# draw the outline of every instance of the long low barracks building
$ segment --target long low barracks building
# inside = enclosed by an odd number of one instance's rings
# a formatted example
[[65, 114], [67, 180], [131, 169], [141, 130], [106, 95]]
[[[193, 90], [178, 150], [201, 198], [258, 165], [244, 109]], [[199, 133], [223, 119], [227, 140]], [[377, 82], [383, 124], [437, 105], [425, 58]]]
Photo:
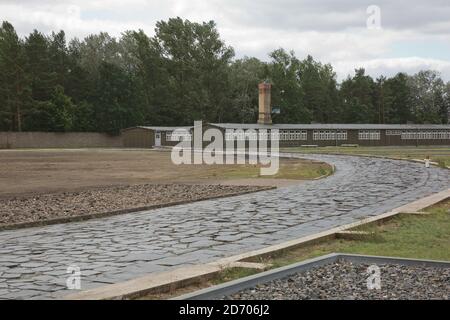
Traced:
[[[269, 132], [274, 129], [278, 130], [279, 147], [298, 146], [337, 146], [348, 145], [371, 146], [407, 146], [430, 145], [441, 145], [450, 146], [450, 125], [424, 124], [272, 124], [271, 87], [270, 83], [260, 83], [259, 88], [259, 111], [258, 122], [253, 124], [221, 123], [210, 123], [203, 126], [203, 130], [210, 128], [215, 128], [221, 130], [225, 139], [246, 139], [246, 135], [240, 138], [238, 134], [233, 137], [233, 132], [250, 130], [257, 133], [264, 131]], [[183, 139], [192, 139], [193, 127], [162, 127], [140, 126], [122, 130], [124, 147], [140, 147], [144, 148], [177, 145], [180, 137], [172, 134], [177, 128], [183, 128], [189, 132]]]
[[[279, 129], [279, 147], [300, 146], [340, 146], [344, 145], [377, 146], [405, 146], [428, 145], [450, 145], [450, 125], [416, 125], [374, 124], [275, 124], [271, 125], [251, 124], [212, 123], [205, 126], [220, 129], [225, 137], [230, 130], [245, 130], [252, 129], [257, 132], [261, 129], [270, 130]], [[163, 146], [173, 146], [179, 142], [178, 137], [172, 136], [172, 132], [180, 127], [135, 127], [127, 129], [122, 132], [125, 147], [149, 148]], [[182, 127], [188, 130], [192, 134], [192, 127]]]
[[263, 129], [269, 130], [278, 129], [279, 143], [281, 147], [298, 146], [338, 146], [351, 144], [365, 146], [390, 146], [413, 145], [450, 145], [450, 125], [393, 125], [371, 124], [275, 124], [271, 125], [255, 124], [235, 124], [213, 123], [209, 126], [218, 128], [224, 131], [240, 129], [245, 130], [252, 129], [256, 131]]

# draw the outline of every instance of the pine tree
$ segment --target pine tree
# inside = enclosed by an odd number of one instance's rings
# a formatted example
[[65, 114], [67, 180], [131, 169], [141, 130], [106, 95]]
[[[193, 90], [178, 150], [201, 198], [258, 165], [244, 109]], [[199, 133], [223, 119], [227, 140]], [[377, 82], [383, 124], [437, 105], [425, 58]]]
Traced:
[[30, 82], [26, 71], [27, 67], [27, 56], [26, 56], [23, 42], [19, 39], [13, 26], [8, 22], [4, 21], [0, 29], [0, 68], [1, 80], [0, 103], [1, 113], [0, 126], [5, 130], [9, 130], [22, 131], [22, 127], [23, 115], [26, 111], [31, 101], [31, 91]]
[[52, 94], [56, 85], [56, 73], [52, 71], [50, 51], [49, 48], [49, 42], [46, 36], [35, 30], [25, 39], [25, 50], [28, 61], [27, 72], [30, 77], [32, 89], [32, 94], [33, 100], [41, 101], [48, 101]]
[[342, 82], [340, 91], [343, 105], [343, 113], [344, 111], [343, 121], [350, 123], [377, 123], [379, 120], [379, 115], [376, 97], [375, 84], [372, 78], [365, 74], [365, 70], [362, 68], [355, 70], [355, 74], [353, 78], [348, 77], [347, 79]]

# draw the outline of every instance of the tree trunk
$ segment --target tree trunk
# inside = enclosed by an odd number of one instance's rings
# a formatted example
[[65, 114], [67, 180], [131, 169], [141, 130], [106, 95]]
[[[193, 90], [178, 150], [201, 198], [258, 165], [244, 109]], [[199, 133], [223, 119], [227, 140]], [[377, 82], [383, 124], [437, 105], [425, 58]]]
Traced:
[[17, 129], [20, 133], [22, 130], [21, 111], [20, 104], [20, 87], [19, 82], [17, 82], [16, 87], [16, 113]]

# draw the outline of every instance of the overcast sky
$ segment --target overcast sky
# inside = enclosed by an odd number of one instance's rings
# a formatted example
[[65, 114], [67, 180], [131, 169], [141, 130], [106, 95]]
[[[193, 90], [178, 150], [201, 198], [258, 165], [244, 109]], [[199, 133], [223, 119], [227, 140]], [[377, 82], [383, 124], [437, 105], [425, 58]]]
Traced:
[[[280, 47], [294, 51], [298, 57], [302, 58], [309, 54], [324, 63], [331, 63], [341, 80], [358, 67], [363, 67], [374, 77], [383, 74], [389, 76], [401, 71], [413, 73], [421, 69], [432, 69], [440, 71], [444, 80], [450, 81], [450, 0], [398, 0], [394, 1], [380, 0], [369, 1], [361, 0], [221, 0], [114, 0], [107, 1], [92, 0], [0, 0], [0, 19], [11, 21], [20, 35], [25, 36], [34, 29], [47, 33], [53, 30], [65, 30], [68, 37], [83, 37], [91, 33], [106, 31], [117, 37], [123, 30], [142, 29], [149, 35], [153, 35], [156, 21], [178, 16], [196, 22], [215, 20], [224, 42], [234, 47], [237, 57], [254, 56], [268, 61], [267, 53]], [[380, 9], [379, 20], [376, 10], [370, 5], [375, 5]]]

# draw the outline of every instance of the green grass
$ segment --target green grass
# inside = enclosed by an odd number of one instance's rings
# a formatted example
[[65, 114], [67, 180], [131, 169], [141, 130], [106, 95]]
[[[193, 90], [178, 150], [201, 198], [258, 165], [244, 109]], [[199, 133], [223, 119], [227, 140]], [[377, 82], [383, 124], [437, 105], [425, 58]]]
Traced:
[[349, 253], [371, 255], [393, 256], [409, 258], [440, 260], [450, 261], [450, 199], [426, 210], [432, 214], [424, 216], [412, 215], [399, 215], [381, 225], [370, 225], [357, 229], [376, 233], [375, 237], [365, 240], [348, 240], [338, 239], [312, 245], [287, 251], [280, 255], [272, 258], [264, 259], [263, 262], [270, 263], [275, 267], [281, 266], [326, 254], [334, 252]]
[[[374, 224], [357, 229], [376, 233], [366, 240], [353, 240], [335, 239], [281, 252], [274, 256], [251, 260], [251, 261], [271, 264], [271, 269], [287, 265], [334, 252], [357, 254], [387, 256], [422, 259], [450, 261], [450, 199], [449, 199], [426, 210], [432, 214], [422, 216], [401, 214], [380, 225]], [[235, 268], [222, 271], [216, 279], [212, 283], [217, 284], [254, 274], [258, 271], [242, 268]]]
[[318, 162], [306, 160], [292, 159], [281, 159], [280, 162], [278, 174], [271, 176], [260, 176], [260, 165], [239, 165], [223, 168], [221, 173], [216, 175], [217, 177], [224, 178], [264, 178], [287, 179], [295, 179], [299, 180], [312, 179], [331, 174], [333, 172], [333, 168], [328, 164], [322, 162]]
[[[364, 240], [354, 240], [334, 239], [313, 244], [309, 244], [295, 249], [286, 250], [271, 257], [267, 257], [250, 260], [256, 262], [269, 263], [271, 269], [302, 261], [311, 258], [335, 252], [371, 255], [450, 261], [450, 198], [425, 210], [432, 214], [424, 216], [401, 214], [381, 224], [374, 224], [361, 227], [357, 229], [372, 232], [376, 235]], [[256, 270], [244, 268], [223, 269], [214, 279], [197, 285], [180, 289], [161, 295], [148, 295], [140, 299], [165, 299], [185, 293], [258, 273]]]
[[255, 269], [241, 268], [232, 268], [230, 269], [226, 269], [220, 272], [218, 276], [212, 280], [212, 284], [218, 284], [241, 278], [255, 274], [259, 272], [259, 271]]
[[450, 157], [435, 157], [434, 161], [436, 161], [437, 162], [439, 166], [444, 168], [446, 167], [450, 167]]
[[[371, 255], [450, 261], [450, 199], [425, 210], [432, 213], [424, 216], [412, 215], [399, 215], [380, 225], [372, 224], [357, 229], [375, 233], [375, 236], [365, 240], [351, 240], [335, 239], [294, 249], [287, 250], [272, 257], [252, 260], [256, 262], [270, 263], [271, 269], [287, 265], [334, 252]], [[243, 268], [234, 268], [222, 271], [212, 283], [217, 284], [233, 280], [257, 273], [257, 271]]]

